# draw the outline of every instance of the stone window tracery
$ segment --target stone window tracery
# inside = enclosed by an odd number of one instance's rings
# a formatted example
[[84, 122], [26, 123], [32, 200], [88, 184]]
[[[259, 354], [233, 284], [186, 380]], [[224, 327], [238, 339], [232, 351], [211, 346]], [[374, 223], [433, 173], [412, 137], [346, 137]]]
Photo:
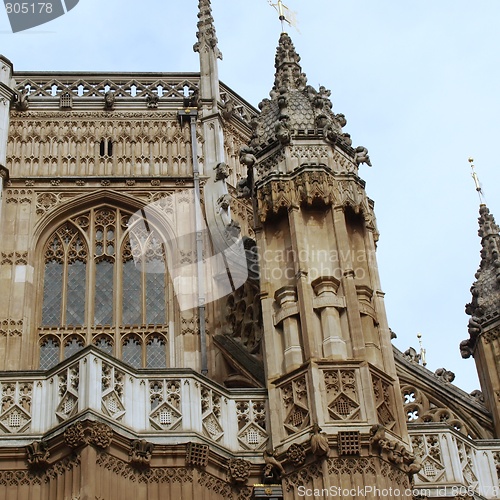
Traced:
[[[155, 326], [167, 324], [167, 273], [165, 248], [160, 233], [136, 216], [131, 224], [131, 214], [115, 207], [101, 206], [69, 218], [55, 229], [46, 241], [43, 252], [44, 259], [41, 291], [42, 295], [40, 317], [40, 368], [47, 369], [81, 349], [88, 343], [92, 343], [104, 352], [117, 355], [133, 367], [161, 368], [166, 367], [166, 333]], [[151, 229], [145, 234], [139, 234], [143, 226]], [[137, 338], [128, 336], [137, 330]], [[119, 337], [124, 330], [127, 335]]]

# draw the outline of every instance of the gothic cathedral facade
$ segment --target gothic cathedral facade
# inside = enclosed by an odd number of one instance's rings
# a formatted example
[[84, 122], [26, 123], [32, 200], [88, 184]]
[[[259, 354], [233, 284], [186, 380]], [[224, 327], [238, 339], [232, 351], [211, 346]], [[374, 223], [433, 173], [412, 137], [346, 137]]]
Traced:
[[0, 498], [7, 500], [162, 500], [168, 498], [222, 500], [323, 498], [500, 498], [500, 384], [498, 332], [500, 328], [499, 229], [485, 205], [480, 206], [481, 263], [468, 307], [470, 337], [459, 346], [464, 357], [474, 356], [483, 390], [468, 394], [453, 385], [452, 372], [426, 370], [414, 348], [402, 353], [392, 346], [375, 255], [378, 236], [373, 204], [357, 171], [370, 160], [366, 147], [353, 147], [344, 116], [333, 112], [328, 89], [309, 86], [290, 36], [282, 32], [277, 46], [274, 88], [256, 109], [218, 79], [219, 50], [209, 0], [200, 0], [196, 50], [200, 60], [199, 73], [98, 74], [17, 72], [3, 55], [0, 60], [0, 287], [4, 291], [0, 306]]

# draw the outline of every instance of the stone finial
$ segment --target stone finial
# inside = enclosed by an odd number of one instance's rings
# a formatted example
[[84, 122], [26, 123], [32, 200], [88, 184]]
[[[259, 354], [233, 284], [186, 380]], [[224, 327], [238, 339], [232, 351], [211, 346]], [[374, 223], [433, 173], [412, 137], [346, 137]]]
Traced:
[[152, 443], [148, 442], [145, 440], [135, 440], [131, 442], [131, 448], [129, 452], [130, 460], [130, 464], [138, 468], [149, 468], [154, 446]]
[[273, 91], [280, 91], [281, 89], [292, 90], [305, 90], [307, 83], [307, 77], [302, 71], [300, 64], [300, 58], [289, 35], [282, 32], [279, 42], [275, 59], [275, 65], [276, 71]]
[[198, 42], [193, 47], [194, 52], [200, 52], [202, 47], [206, 46], [215, 51], [217, 58], [222, 59], [222, 54], [219, 49], [217, 44], [218, 44], [210, 0], [199, 0], [199, 7], [198, 18], [199, 20], [197, 24], [198, 30], [197, 35]]
[[48, 460], [50, 453], [48, 449], [48, 445], [43, 441], [35, 441], [26, 447], [27, 454], [27, 458], [28, 466], [33, 469], [38, 470], [46, 468], [49, 465]]

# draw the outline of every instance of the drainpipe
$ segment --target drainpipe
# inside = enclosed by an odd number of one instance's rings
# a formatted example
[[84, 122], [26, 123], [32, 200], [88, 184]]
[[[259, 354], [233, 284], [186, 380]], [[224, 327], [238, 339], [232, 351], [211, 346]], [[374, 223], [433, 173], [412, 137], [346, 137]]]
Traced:
[[205, 278], [203, 264], [203, 233], [204, 225], [202, 220], [201, 203], [200, 177], [198, 159], [198, 148], [196, 134], [196, 129], [197, 111], [187, 108], [179, 112], [179, 117], [182, 124], [186, 119], [190, 121], [191, 145], [193, 168], [194, 194], [194, 209], [196, 240], [196, 251], [198, 295], [198, 313], [200, 337], [201, 349], [201, 373], [206, 376], [208, 374], [207, 351], [206, 328], [206, 324], [205, 320], [206, 312], [205, 304], [206, 300], [205, 293]]

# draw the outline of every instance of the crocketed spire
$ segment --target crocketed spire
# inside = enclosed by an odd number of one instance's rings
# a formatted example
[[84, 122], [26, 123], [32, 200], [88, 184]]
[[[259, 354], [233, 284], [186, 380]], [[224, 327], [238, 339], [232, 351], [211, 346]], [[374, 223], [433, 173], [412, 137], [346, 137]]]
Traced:
[[280, 143], [285, 146], [294, 138], [326, 138], [331, 144], [342, 143], [348, 150], [351, 145], [350, 136], [342, 133], [342, 128], [347, 123], [343, 114], [335, 115], [332, 111], [333, 106], [330, 97], [331, 92], [322, 86], [317, 90], [307, 84], [307, 78], [300, 65], [300, 58], [288, 34], [282, 33], [280, 37], [275, 59], [275, 82], [270, 94], [270, 99], [265, 99], [258, 105], [262, 112], [253, 122], [254, 131], [251, 145], [257, 156], [271, 145]]
[[218, 40], [217, 38], [210, 0], [199, 0], [199, 9], [198, 16], [199, 20], [197, 24], [198, 30], [197, 35], [198, 41], [193, 48], [195, 52], [200, 52], [200, 49], [206, 44], [211, 49], [215, 51], [216, 55], [219, 59], [222, 59], [222, 54], [218, 47]]
[[469, 323], [469, 330], [470, 338], [461, 343], [462, 357], [468, 357], [472, 354], [477, 338], [489, 324], [497, 320], [500, 315], [500, 240], [499, 227], [496, 223], [494, 218], [485, 204], [480, 204], [479, 230], [478, 234], [481, 238], [481, 260], [479, 268], [475, 275], [476, 279], [471, 289], [472, 301], [466, 305], [466, 313], [471, 316]]
[[275, 79], [274, 90], [279, 92], [280, 89], [295, 90], [303, 90], [306, 88], [307, 80], [306, 76], [302, 71], [300, 64], [301, 59], [297, 52], [289, 35], [282, 32], [279, 42], [275, 59], [275, 66], [276, 70]]

